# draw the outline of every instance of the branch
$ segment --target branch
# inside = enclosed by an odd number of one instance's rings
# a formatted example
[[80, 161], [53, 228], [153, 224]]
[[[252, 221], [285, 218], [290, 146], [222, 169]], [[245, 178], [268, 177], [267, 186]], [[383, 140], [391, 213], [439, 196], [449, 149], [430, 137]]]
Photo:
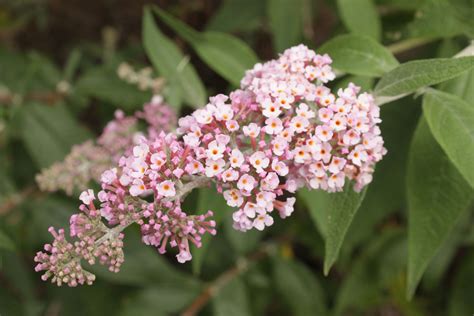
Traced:
[[271, 251], [274, 245], [269, 243], [264, 243], [262, 247], [252, 254], [247, 257], [239, 258], [235, 266], [227, 270], [203, 289], [203, 290], [193, 302], [183, 312], [180, 316], [194, 316], [214, 297], [219, 293], [222, 288], [235, 278], [244, 273], [249, 269], [250, 265], [266, 257]]

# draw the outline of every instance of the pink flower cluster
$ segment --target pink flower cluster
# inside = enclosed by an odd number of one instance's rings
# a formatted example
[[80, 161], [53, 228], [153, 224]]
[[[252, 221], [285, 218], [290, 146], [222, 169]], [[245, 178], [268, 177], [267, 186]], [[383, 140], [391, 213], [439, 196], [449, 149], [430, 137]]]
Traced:
[[[215, 234], [215, 222], [209, 219], [212, 215], [211, 210], [203, 215], [190, 215], [181, 209], [181, 202], [192, 189], [214, 183], [218, 192], [222, 193], [229, 206], [237, 208], [232, 215], [235, 228], [241, 231], [252, 229], [262, 230], [274, 222], [273, 214], [277, 213], [282, 219], [290, 216], [294, 209], [295, 197], [286, 197], [302, 187], [325, 190], [329, 192], [341, 191], [347, 180], [353, 181], [355, 190], [359, 191], [371, 181], [375, 163], [386, 153], [378, 125], [380, 121], [379, 110], [370, 94], [359, 94], [359, 88], [352, 84], [334, 94], [324, 84], [336, 78], [330, 66], [331, 60], [328, 55], [321, 56], [302, 45], [287, 49], [277, 60], [257, 65], [246, 73], [240, 88], [227, 96], [222, 94], [210, 98], [210, 104], [179, 120], [177, 134], [163, 132], [137, 139], [138, 144], [119, 160], [118, 167], [107, 170], [101, 176], [102, 191], [98, 193], [100, 208], [96, 211], [93, 204], [95, 197], [92, 191], [85, 191], [81, 196], [83, 212], [71, 221], [72, 236], [91, 238], [97, 246], [104, 241], [112, 241], [119, 232], [132, 223], [138, 223], [141, 227], [143, 242], [156, 247], [162, 253], [166, 251], [167, 245], [178, 248], [177, 260], [182, 263], [191, 259], [190, 244], [201, 247], [201, 236], [206, 233]], [[46, 275], [58, 277], [58, 271], [65, 272], [46, 260], [48, 255], [39, 253], [39, 270], [47, 270]], [[97, 254], [104, 258], [101, 262], [118, 269], [118, 251], [107, 249]], [[102, 228], [96, 220], [99, 213], [109, 223]], [[154, 117], [145, 111], [143, 115], [153, 123]], [[76, 251], [80, 258], [91, 260], [86, 254]], [[65, 239], [60, 234], [57, 243]]]
[[[75, 145], [63, 161], [57, 162], [37, 175], [36, 180], [41, 190], [48, 191], [64, 190], [70, 196], [74, 190], [85, 190], [92, 180], [100, 182], [100, 177], [103, 172], [117, 164], [119, 159], [125, 154], [130, 154], [133, 147], [141, 135], [153, 138], [161, 131], [170, 132], [176, 127], [177, 120], [175, 112], [163, 100], [161, 96], [155, 96], [149, 103], [145, 104], [142, 111], [138, 111], [132, 116], [127, 116], [120, 110], [116, 111], [114, 120], [108, 123], [96, 142], [89, 140], [79, 145]], [[148, 127], [145, 133], [141, 132], [139, 126], [140, 120], [144, 121]]]

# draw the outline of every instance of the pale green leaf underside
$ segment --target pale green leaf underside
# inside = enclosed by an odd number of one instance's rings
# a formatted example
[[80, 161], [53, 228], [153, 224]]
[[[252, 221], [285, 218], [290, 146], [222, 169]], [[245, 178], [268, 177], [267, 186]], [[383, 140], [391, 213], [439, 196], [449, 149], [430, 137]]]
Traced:
[[423, 111], [429, 126], [434, 137], [457, 168], [474, 189], [474, 104], [469, 104], [458, 97], [450, 94], [434, 90], [430, 90], [425, 96], [423, 100]]
[[149, 58], [153, 65], [171, 84], [176, 83], [179, 87], [186, 103], [196, 108], [205, 104], [206, 100], [206, 92], [204, 87], [193, 66], [188, 62], [186, 62], [185, 58], [176, 45], [170, 40], [164, 36], [155, 24], [152, 13], [146, 8], [143, 19], [143, 42], [144, 48]]
[[366, 188], [360, 193], [355, 192], [352, 187], [352, 183], [344, 185], [344, 191], [335, 193], [328, 193], [320, 190], [316, 191], [301, 191], [300, 195], [305, 201], [310, 211], [310, 214], [315, 222], [325, 241], [325, 249], [324, 272], [327, 275], [330, 269], [337, 259], [338, 255], [346, 234], [353, 219], [365, 196]]
[[401, 65], [383, 76], [377, 84], [375, 88], [375, 94], [380, 97], [381, 96], [387, 97], [403, 95], [415, 92], [421, 88], [439, 83], [453, 78], [474, 67], [474, 57], [463, 57], [452, 59], [446, 58], [430, 59], [411, 61]]
[[318, 49], [318, 53], [328, 53], [333, 60], [332, 66], [336, 69], [340, 71], [352, 74], [365, 76], [378, 77], [400, 65], [393, 55], [384, 47], [371, 38], [366, 36], [351, 34], [336, 37], [330, 40]]
[[412, 296], [427, 266], [456, 222], [462, 212], [466, 210], [469, 205], [473, 193], [469, 186], [456, 168], [450, 161], [432, 135], [425, 119], [422, 118], [415, 133], [412, 143], [409, 159], [407, 182], [409, 215], [408, 236], [409, 249], [408, 266], [407, 297]]
[[267, 13], [273, 38], [273, 45], [276, 52], [281, 52], [285, 49], [298, 44], [301, 42], [303, 31], [303, 14], [304, 6], [302, 0], [267, 0]]
[[341, 16], [341, 18], [345, 26], [353, 33], [366, 35], [376, 40], [380, 40], [381, 34], [381, 22], [374, 4], [372, 0], [338, 0], [338, 10]]
[[243, 41], [229, 34], [218, 32], [198, 32], [158, 7], [154, 6], [154, 10], [164, 22], [181, 36], [185, 40], [189, 42], [201, 59], [211, 68], [234, 85], [238, 86], [246, 70], [252, 68], [254, 64], [258, 62], [258, 59], [250, 47]]

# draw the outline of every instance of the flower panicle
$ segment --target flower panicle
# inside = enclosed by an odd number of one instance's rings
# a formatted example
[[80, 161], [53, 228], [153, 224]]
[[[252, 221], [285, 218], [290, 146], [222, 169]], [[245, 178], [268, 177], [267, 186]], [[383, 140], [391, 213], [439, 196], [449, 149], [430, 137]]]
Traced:
[[[71, 195], [76, 191], [86, 190], [91, 181], [100, 181], [100, 177], [103, 172], [117, 164], [119, 159], [125, 154], [129, 154], [139, 138], [144, 136], [153, 138], [161, 131], [169, 132], [175, 128], [177, 120], [176, 115], [172, 108], [164, 102], [162, 97], [158, 95], [144, 105], [142, 110], [137, 112], [132, 116], [127, 116], [120, 110], [116, 111], [114, 120], [110, 121], [96, 141], [88, 140], [81, 144], [75, 145], [63, 161], [56, 162], [50, 167], [45, 169], [35, 177], [41, 190], [51, 192], [62, 190]], [[145, 133], [140, 132], [139, 125], [141, 121], [145, 121], [148, 127]]]
[[[252, 229], [263, 230], [274, 223], [275, 215], [285, 219], [294, 212], [295, 197], [291, 196], [300, 188], [319, 189], [331, 192], [341, 191], [348, 180], [354, 183], [354, 190], [359, 191], [371, 181], [375, 164], [386, 154], [380, 130], [379, 108], [370, 94], [360, 92], [360, 88], [352, 84], [334, 93], [324, 85], [335, 78], [329, 55], [319, 55], [302, 44], [286, 50], [278, 59], [256, 65], [244, 75], [240, 88], [227, 95], [220, 94], [210, 98], [206, 106], [179, 120], [176, 132], [164, 132], [148, 133], [148, 137], [138, 137], [135, 143], [118, 161], [117, 166], [104, 171], [100, 178], [102, 189], [97, 195], [101, 206], [96, 210], [92, 203], [95, 197], [92, 191], [84, 191], [80, 197], [84, 204], [81, 208], [82, 213], [71, 221], [71, 233], [80, 238], [79, 251], [74, 252], [81, 258], [93, 262], [88, 253], [81, 253], [83, 247], [95, 249], [108, 238], [97, 237], [110, 227], [114, 234], [106, 232], [105, 236], [113, 236], [132, 223], [136, 223], [141, 227], [142, 241], [157, 248], [161, 254], [169, 247], [178, 249], [177, 260], [182, 263], [191, 260], [190, 244], [201, 247], [203, 233], [216, 234], [212, 210], [202, 215], [192, 215], [181, 208], [186, 195], [195, 188], [213, 184], [229, 206], [235, 208], [232, 214], [233, 228], [244, 232]], [[101, 262], [118, 269], [115, 264], [120, 261], [116, 247], [91, 254], [107, 254]], [[146, 108], [138, 115], [152, 125], [162, 125], [152, 108]], [[57, 271], [43, 262], [46, 255], [41, 255], [41, 270], [48, 269], [46, 274], [58, 278]]]

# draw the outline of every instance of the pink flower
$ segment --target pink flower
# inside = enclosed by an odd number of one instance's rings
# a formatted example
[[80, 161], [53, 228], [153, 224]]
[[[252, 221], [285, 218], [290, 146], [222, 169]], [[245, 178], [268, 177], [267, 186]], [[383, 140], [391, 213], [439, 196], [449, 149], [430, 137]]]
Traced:
[[268, 118], [275, 118], [279, 116], [282, 112], [279, 105], [278, 104], [274, 104], [270, 101], [264, 105], [264, 108], [262, 112], [263, 115]]
[[171, 197], [176, 195], [175, 187], [174, 183], [168, 180], [166, 181], [164, 181], [157, 185], [157, 192], [162, 196], [167, 197]]
[[151, 164], [150, 165], [151, 169], [156, 170], [160, 170], [163, 165], [164, 165], [166, 157], [162, 157], [162, 155], [157, 153], [155, 153], [151, 155], [150, 160]]
[[244, 157], [240, 150], [236, 149], [233, 149], [229, 158], [231, 166], [235, 168], [239, 168], [243, 163], [244, 161]]
[[326, 125], [321, 125], [316, 127], [316, 135], [321, 141], [326, 142], [333, 138], [333, 133], [331, 129], [331, 128]]
[[83, 203], [87, 205], [91, 204], [94, 199], [95, 201], [95, 196], [93, 190], [89, 189], [84, 191], [80, 194], [79, 198]]
[[227, 122], [226, 120], [226, 125], [227, 129], [231, 132], [234, 132], [238, 130], [240, 126], [239, 125], [237, 121], [233, 120], [228, 120]]
[[185, 170], [188, 173], [192, 175], [197, 174], [203, 171], [204, 169], [201, 163], [197, 160], [193, 159], [186, 165]]
[[276, 159], [274, 159], [271, 166], [274, 171], [280, 176], [286, 176], [288, 173], [289, 169], [285, 163]]
[[271, 118], [266, 119], [265, 123], [266, 125], [265, 127], [265, 131], [266, 133], [271, 135], [280, 133], [283, 129], [282, 123], [280, 119], [278, 118], [273, 117]]
[[221, 144], [216, 141], [213, 141], [209, 143], [208, 148], [206, 152], [208, 158], [213, 160], [217, 160], [223, 157], [223, 153], [225, 149], [226, 148], [224, 144]]
[[269, 164], [269, 160], [263, 152], [259, 151], [256, 152], [250, 156], [249, 161], [251, 165], [255, 168], [258, 173], [262, 172]]
[[146, 188], [144, 183], [143, 180], [139, 179], [135, 179], [133, 182], [132, 186], [130, 188], [130, 192], [131, 196], [137, 196], [145, 192]]
[[186, 250], [181, 250], [177, 256], [176, 254], [177, 261], [180, 263], [184, 263], [191, 260], [192, 258], [192, 256], [190, 252]]
[[234, 189], [230, 190], [228, 190], [223, 193], [223, 195], [228, 205], [232, 207], [239, 207], [241, 206], [243, 202], [243, 198], [241, 194], [238, 190]]
[[307, 104], [303, 103], [301, 103], [299, 107], [296, 110], [297, 116], [303, 117], [307, 119], [310, 119], [315, 117], [315, 113], [311, 110], [309, 108]]
[[299, 116], [295, 116], [297, 117], [292, 118], [290, 124], [290, 126], [291, 130], [297, 133], [301, 133], [305, 131], [309, 125], [309, 122], [307, 118]]
[[328, 187], [332, 189], [341, 190], [344, 185], [345, 179], [344, 173], [342, 172], [340, 172], [336, 174], [332, 174], [328, 179]]
[[222, 172], [225, 165], [225, 161], [222, 159], [215, 160], [209, 159], [206, 160], [206, 165], [205, 172], [207, 177], [213, 177], [221, 173]]
[[262, 180], [262, 184], [261, 185], [263, 190], [271, 191], [275, 190], [278, 186], [279, 184], [279, 180], [278, 175], [274, 172], [269, 172], [266, 177]]
[[243, 127], [243, 129], [244, 135], [245, 135], [252, 138], [256, 138], [260, 133], [260, 127], [258, 127], [258, 125], [254, 123], [250, 123], [249, 125]]
[[231, 182], [237, 180], [239, 176], [239, 173], [235, 170], [231, 168], [228, 169], [222, 173], [222, 178], [223, 182]]
[[251, 192], [254, 188], [256, 184], [256, 182], [255, 178], [250, 175], [246, 174], [245, 174], [241, 176], [237, 184], [237, 186], [240, 190], [248, 192]]
[[330, 121], [333, 116], [333, 111], [328, 108], [321, 108], [318, 112], [318, 116], [321, 122], [326, 123]]
[[260, 214], [254, 219], [253, 223], [253, 227], [254, 227], [258, 230], [262, 231], [266, 227], [273, 225], [274, 221], [272, 217], [265, 213], [266, 214]]
[[101, 176], [101, 182], [108, 184], [112, 184], [116, 179], [117, 181], [117, 168], [113, 168], [103, 172]]
[[284, 154], [285, 151], [288, 146], [288, 142], [282, 137], [278, 136], [272, 141], [272, 148], [273, 152], [276, 156], [280, 156]]

